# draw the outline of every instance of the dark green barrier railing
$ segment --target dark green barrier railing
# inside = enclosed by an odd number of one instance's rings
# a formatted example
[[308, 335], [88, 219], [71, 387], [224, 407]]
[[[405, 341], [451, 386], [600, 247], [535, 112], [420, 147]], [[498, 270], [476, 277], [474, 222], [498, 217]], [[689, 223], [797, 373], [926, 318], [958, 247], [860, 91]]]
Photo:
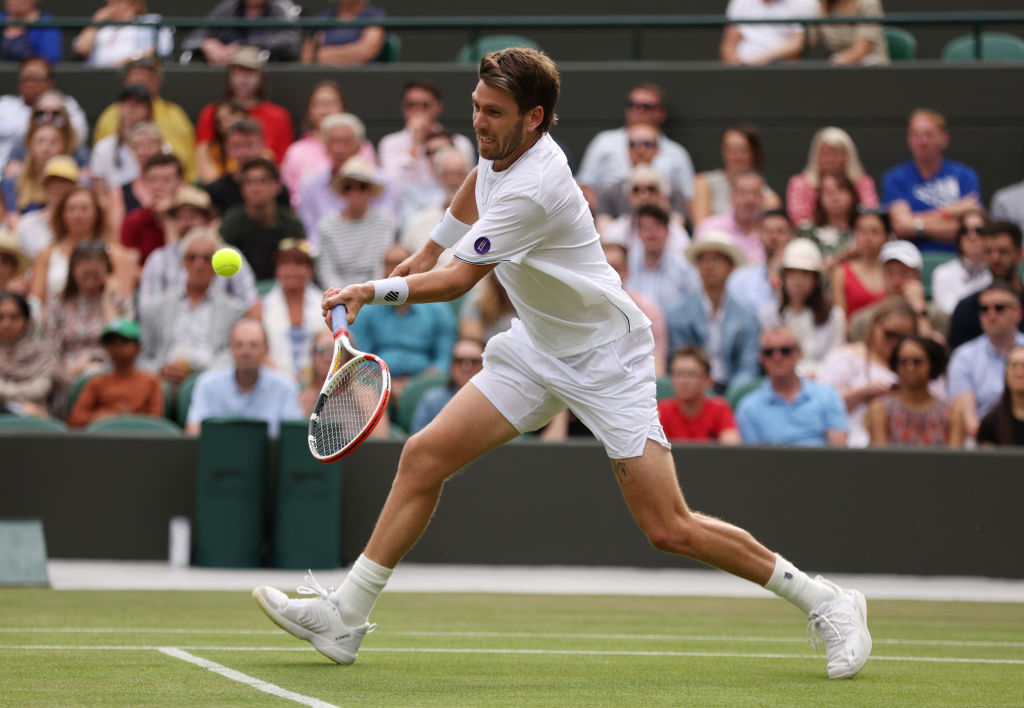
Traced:
[[[599, 16], [478, 16], [357, 18], [342, 23], [332, 18], [277, 18], [237, 19], [198, 17], [163, 17], [159, 20], [132, 23], [116, 22], [95, 23], [89, 17], [57, 17], [35, 23], [10, 20], [0, 21], [0, 27], [29, 25], [73, 29], [97, 26], [133, 24], [152, 27], [155, 36], [163, 26], [178, 29], [211, 28], [258, 28], [269, 29], [292, 28], [309, 31], [333, 28], [343, 24], [348, 27], [380, 26], [390, 30], [415, 30], [419, 31], [465, 29], [470, 41], [476, 41], [483, 30], [536, 29], [617, 29], [632, 33], [632, 60], [643, 59], [641, 32], [646, 29], [673, 29], [720, 28], [731, 23], [725, 15], [603, 15]], [[742, 24], [852, 24], [871, 23], [902, 26], [961, 26], [969, 29], [973, 36], [976, 57], [980, 58], [982, 32], [987, 28], [1024, 23], [1024, 11], [980, 11], [976, 12], [932, 12], [890, 13], [880, 17], [824, 17], [751, 20], [743, 20]]]

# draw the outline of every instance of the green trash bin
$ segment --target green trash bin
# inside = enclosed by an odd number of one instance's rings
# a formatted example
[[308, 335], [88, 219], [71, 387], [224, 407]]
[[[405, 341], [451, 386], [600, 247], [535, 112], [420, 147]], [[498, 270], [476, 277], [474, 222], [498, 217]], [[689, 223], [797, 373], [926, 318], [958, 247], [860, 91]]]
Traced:
[[276, 495], [273, 552], [273, 564], [279, 568], [302, 569], [333, 569], [339, 567], [341, 559], [341, 462], [326, 465], [312, 458], [308, 445], [308, 421], [284, 421], [281, 426], [276, 455], [277, 465]]
[[264, 506], [267, 481], [267, 422], [247, 419], [210, 419], [203, 422], [199, 440], [194, 533], [195, 565], [213, 567], [263, 567]]

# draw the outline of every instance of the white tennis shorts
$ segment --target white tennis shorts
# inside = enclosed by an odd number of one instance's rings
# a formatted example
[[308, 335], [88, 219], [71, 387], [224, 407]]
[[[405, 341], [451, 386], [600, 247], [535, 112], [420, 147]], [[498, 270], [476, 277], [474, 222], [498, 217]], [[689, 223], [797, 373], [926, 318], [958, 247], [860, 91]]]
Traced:
[[659, 420], [656, 403], [656, 382], [653, 353], [653, 337], [649, 328], [635, 331], [585, 353], [560, 359], [536, 349], [518, 319], [513, 319], [511, 329], [490, 339], [485, 348], [483, 369], [471, 381], [511, 424], [521, 433], [541, 428], [567, 406], [602, 442], [610, 459], [623, 459], [642, 455], [646, 440], [650, 438], [666, 447], [670, 447]]

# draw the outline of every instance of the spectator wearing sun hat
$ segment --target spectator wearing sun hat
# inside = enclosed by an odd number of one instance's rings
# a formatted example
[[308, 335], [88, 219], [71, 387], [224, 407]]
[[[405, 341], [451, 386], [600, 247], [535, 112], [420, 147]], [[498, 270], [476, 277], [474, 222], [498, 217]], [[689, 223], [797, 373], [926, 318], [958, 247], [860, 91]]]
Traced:
[[797, 238], [790, 242], [783, 251], [780, 263], [780, 288], [774, 302], [761, 308], [757, 313], [762, 331], [781, 325], [788, 326], [800, 345], [801, 356], [796, 368], [799, 375], [805, 377], [814, 375], [818, 364], [828, 352], [844, 344], [846, 337], [844, 311], [831, 303], [823, 279], [823, 257], [816, 243], [808, 238]]
[[24, 214], [19, 218], [15, 233], [18, 242], [28, 258], [33, 259], [53, 241], [53, 233], [51, 223], [51, 215], [52, 205], [56, 204], [63, 196], [77, 185], [80, 177], [79, 167], [72, 157], [65, 155], [60, 155], [49, 159], [44, 166], [41, 180], [47, 203], [41, 208]]
[[135, 363], [141, 351], [141, 333], [137, 321], [126, 319], [117, 319], [110, 322], [103, 330], [100, 341], [112, 363], [112, 372], [95, 375], [88, 380], [73, 405], [68, 421], [70, 426], [83, 426], [98, 419], [109, 416], [134, 414], [162, 416], [164, 407], [162, 388], [159, 378], [153, 374], [136, 368]]
[[[950, 325], [950, 315], [926, 300], [924, 285], [922, 281], [923, 257], [916, 245], [905, 239], [886, 242], [880, 252], [879, 259], [883, 266], [883, 282], [886, 295], [903, 297], [918, 316], [918, 334], [936, 339], [944, 344]], [[879, 303], [858, 311], [851, 320], [847, 338], [852, 342], [862, 341], [866, 335], [873, 315]]]
[[379, 276], [385, 250], [395, 241], [395, 227], [389, 215], [371, 205], [372, 200], [384, 191], [384, 183], [369, 163], [357, 156], [347, 160], [335, 174], [331, 183], [332, 189], [346, 200], [341, 212], [332, 212], [321, 218], [316, 227], [320, 257], [317, 262], [317, 275], [320, 286], [342, 288], [348, 284], [365, 282]]
[[729, 234], [721, 231], [709, 230], [688, 248], [687, 257], [697, 268], [702, 286], [700, 291], [686, 296], [669, 307], [666, 312], [669, 332], [669, 351], [675, 351], [679, 346], [690, 345], [699, 347], [707, 353], [711, 362], [711, 374], [716, 391], [720, 393], [731, 387], [742, 385], [759, 374], [758, 340], [760, 329], [755, 311], [728, 296], [725, 285], [730, 273], [745, 262], [745, 257]]

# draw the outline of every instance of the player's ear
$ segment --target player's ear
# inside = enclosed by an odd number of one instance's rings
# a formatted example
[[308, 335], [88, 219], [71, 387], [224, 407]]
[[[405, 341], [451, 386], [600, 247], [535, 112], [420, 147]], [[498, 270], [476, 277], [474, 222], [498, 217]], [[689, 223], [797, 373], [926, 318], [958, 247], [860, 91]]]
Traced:
[[531, 132], [536, 131], [544, 119], [544, 110], [542, 106], [536, 106], [526, 113], [526, 124]]

